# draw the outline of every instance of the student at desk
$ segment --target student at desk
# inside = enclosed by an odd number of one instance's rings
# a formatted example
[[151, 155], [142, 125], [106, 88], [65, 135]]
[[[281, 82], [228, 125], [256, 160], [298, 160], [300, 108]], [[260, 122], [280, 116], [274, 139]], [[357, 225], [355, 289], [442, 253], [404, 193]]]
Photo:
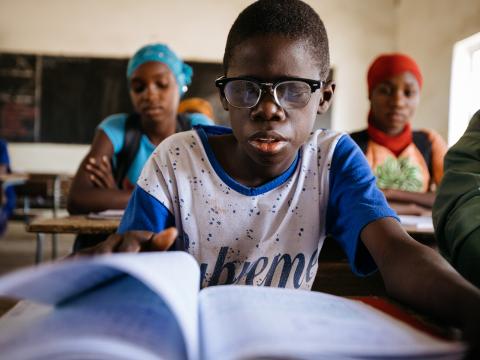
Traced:
[[[108, 209], [125, 209], [131, 192], [145, 162], [157, 145], [169, 136], [177, 132], [187, 130], [198, 124], [210, 124], [211, 120], [202, 114], [196, 113], [181, 114], [177, 112], [180, 98], [186, 91], [192, 77], [192, 68], [186, 64], [165, 44], [151, 44], [143, 47], [136, 52], [128, 63], [127, 76], [130, 88], [130, 97], [135, 110], [133, 114], [117, 114], [107, 117], [99, 126], [89, 152], [80, 165], [71, 186], [68, 199], [68, 211], [73, 214], [96, 212]], [[76, 249], [93, 243], [81, 244], [77, 238]]]
[[430, 215], [435, 197], [435, 188], [439, 183], [443, 174], [443, 158], [447, 148], [446, 144], [437, 132], [429, 129], [412, 130], [411, 126], [419, 101], [423, 78], [419, 67], [415, 61], [407, 55], [394, 53], [382, 55], [376, 58], [369, 68], [367, 76], [370, 105], [370, 111], [368, 117], [368, 129], [350, 134], [352, 138], [360, 147], [365, 154], [370, 165], [377, 177], [377, 184], [383, 191], [390, 205], [401, 215]]
[[327, 34], [322, 21], [310, 6], [298, 0], [260, 0], [248, 6], [236, 19], [228, 35], [223, 64], [225, 74], [216, 81], [224, 108], [229, 112], [232, 129], [208, 126], [173, 135], [162, 143], [145, 165], [128, 205], [117, 234], [81, 254], [151, 250], [180, 249], [192, 254], [200, 265], [202, 287], [229, 283], [311, 289], [318, 265], [318, 256], [328, 232], [343, 246], [355, 274], [366, 275], [379, 268], [390, 296], [463, 328], [473, 344], [480, 335], [480, 291], [466, 281], [436, 252], [412, 239], [401, 227], [375, 183], [375, 179], [361, 151], [348, 135], [326, 130], [312, 131], [317, 113], [328, 111], [335, 85], [327, 80], [330, 63]]
[[[0, 197], [1, 197], [0, 220], [0, 237], [5, 231], [7, 226], [8, 220], [12, 213], [16, 205], [16, 198], [14, 190], [12, 186], [2, 187]], [[0, 139], [0, 174], [6, 174], [11, 172], [10, 165], [10, 161], [8, 152], [7, 143], [2, 139]]]

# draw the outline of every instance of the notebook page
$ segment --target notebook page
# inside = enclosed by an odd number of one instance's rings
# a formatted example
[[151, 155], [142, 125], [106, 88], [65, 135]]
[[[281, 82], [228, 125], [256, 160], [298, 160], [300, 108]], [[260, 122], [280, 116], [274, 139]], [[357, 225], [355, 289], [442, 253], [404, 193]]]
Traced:
[[223, 286], [204, 289], [200, 294], [200, 314], [202, 350], [205, 358], [212, 359], [220, 358], [227, 359], [248, 358], [258, 356], [287, 358], [291, 357], [310, 358], [339, 356], [352, 358], [391, 357], [428, 357], [437, 355], [441, 357], [447, 354], [453, 358], [460, 358], [464, 348], [463, 344], [439, 340], [421, 332], [375, 309], [356, 301], [321, 293], [298, 290], [257, 287], [235, 286]]

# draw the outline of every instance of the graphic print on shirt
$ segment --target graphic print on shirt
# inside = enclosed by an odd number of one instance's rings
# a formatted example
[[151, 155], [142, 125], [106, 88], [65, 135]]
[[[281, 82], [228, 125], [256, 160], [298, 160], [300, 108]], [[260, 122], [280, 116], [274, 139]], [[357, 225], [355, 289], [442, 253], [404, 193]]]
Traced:
[[182, 238], [184, 249], [195, 257], [200, 264], [202, 276], [202, 286], [231, 283], [311, 289], [316, 272], [318, 256], [325, 237], [325, 221], [329, 188], [329, 169], [335, 146], [342, 134], [321, 130], [315, 131], [300, 151], [298, 157], [286, 172], [270, 182], [255, 188], [245, 187], [228, 176], [215, 158], [207, 140], [209, 135], [203, 127], [165, 139], [161, 151], [154, 151], [138, 182], [140, 187], [162, 203], [173, 215]]

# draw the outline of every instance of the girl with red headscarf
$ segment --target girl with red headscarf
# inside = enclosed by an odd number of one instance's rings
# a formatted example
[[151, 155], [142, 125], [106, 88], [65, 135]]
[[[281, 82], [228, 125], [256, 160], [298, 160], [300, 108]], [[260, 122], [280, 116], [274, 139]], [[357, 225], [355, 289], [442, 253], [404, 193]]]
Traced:
[[435, 131], [424, 129], [417, 131], [412, 131], [411, 122], [414, 117], [419, 101], [423, 78], [419, 68], [415, 61], [408, 56], [401, 54], [386, 54], [376, 58], [369, 68], [367, 76], [370, 105], [367, 129], [350, 134], [364, 152], [371, 167], [377, 177], [377, 185], [383, 190], [390, 205], [400, 214], [413, 214], [418, 215], [430, 213], [435, 199], [434, 189], [439, 183], [443, 174], [443, 159], [447, 149], [446, 143]]

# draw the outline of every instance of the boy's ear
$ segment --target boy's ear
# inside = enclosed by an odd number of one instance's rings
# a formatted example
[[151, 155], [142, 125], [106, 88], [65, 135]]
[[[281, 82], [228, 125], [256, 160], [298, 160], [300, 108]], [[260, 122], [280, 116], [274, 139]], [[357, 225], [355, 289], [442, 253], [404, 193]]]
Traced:
[[322, 95], [317, 111], [318, 114], [322, 114], [326, 112], [329, 108], [332, 100], [336, 85], [333, 81], [329, 81], [321, 90], [322, 91]]
[[225, 97], [220, 89], [218, 89], [219, 93], [220, 100], [222, 104], [223, 109], [226, 111], [228, 111], [228, 103]]

